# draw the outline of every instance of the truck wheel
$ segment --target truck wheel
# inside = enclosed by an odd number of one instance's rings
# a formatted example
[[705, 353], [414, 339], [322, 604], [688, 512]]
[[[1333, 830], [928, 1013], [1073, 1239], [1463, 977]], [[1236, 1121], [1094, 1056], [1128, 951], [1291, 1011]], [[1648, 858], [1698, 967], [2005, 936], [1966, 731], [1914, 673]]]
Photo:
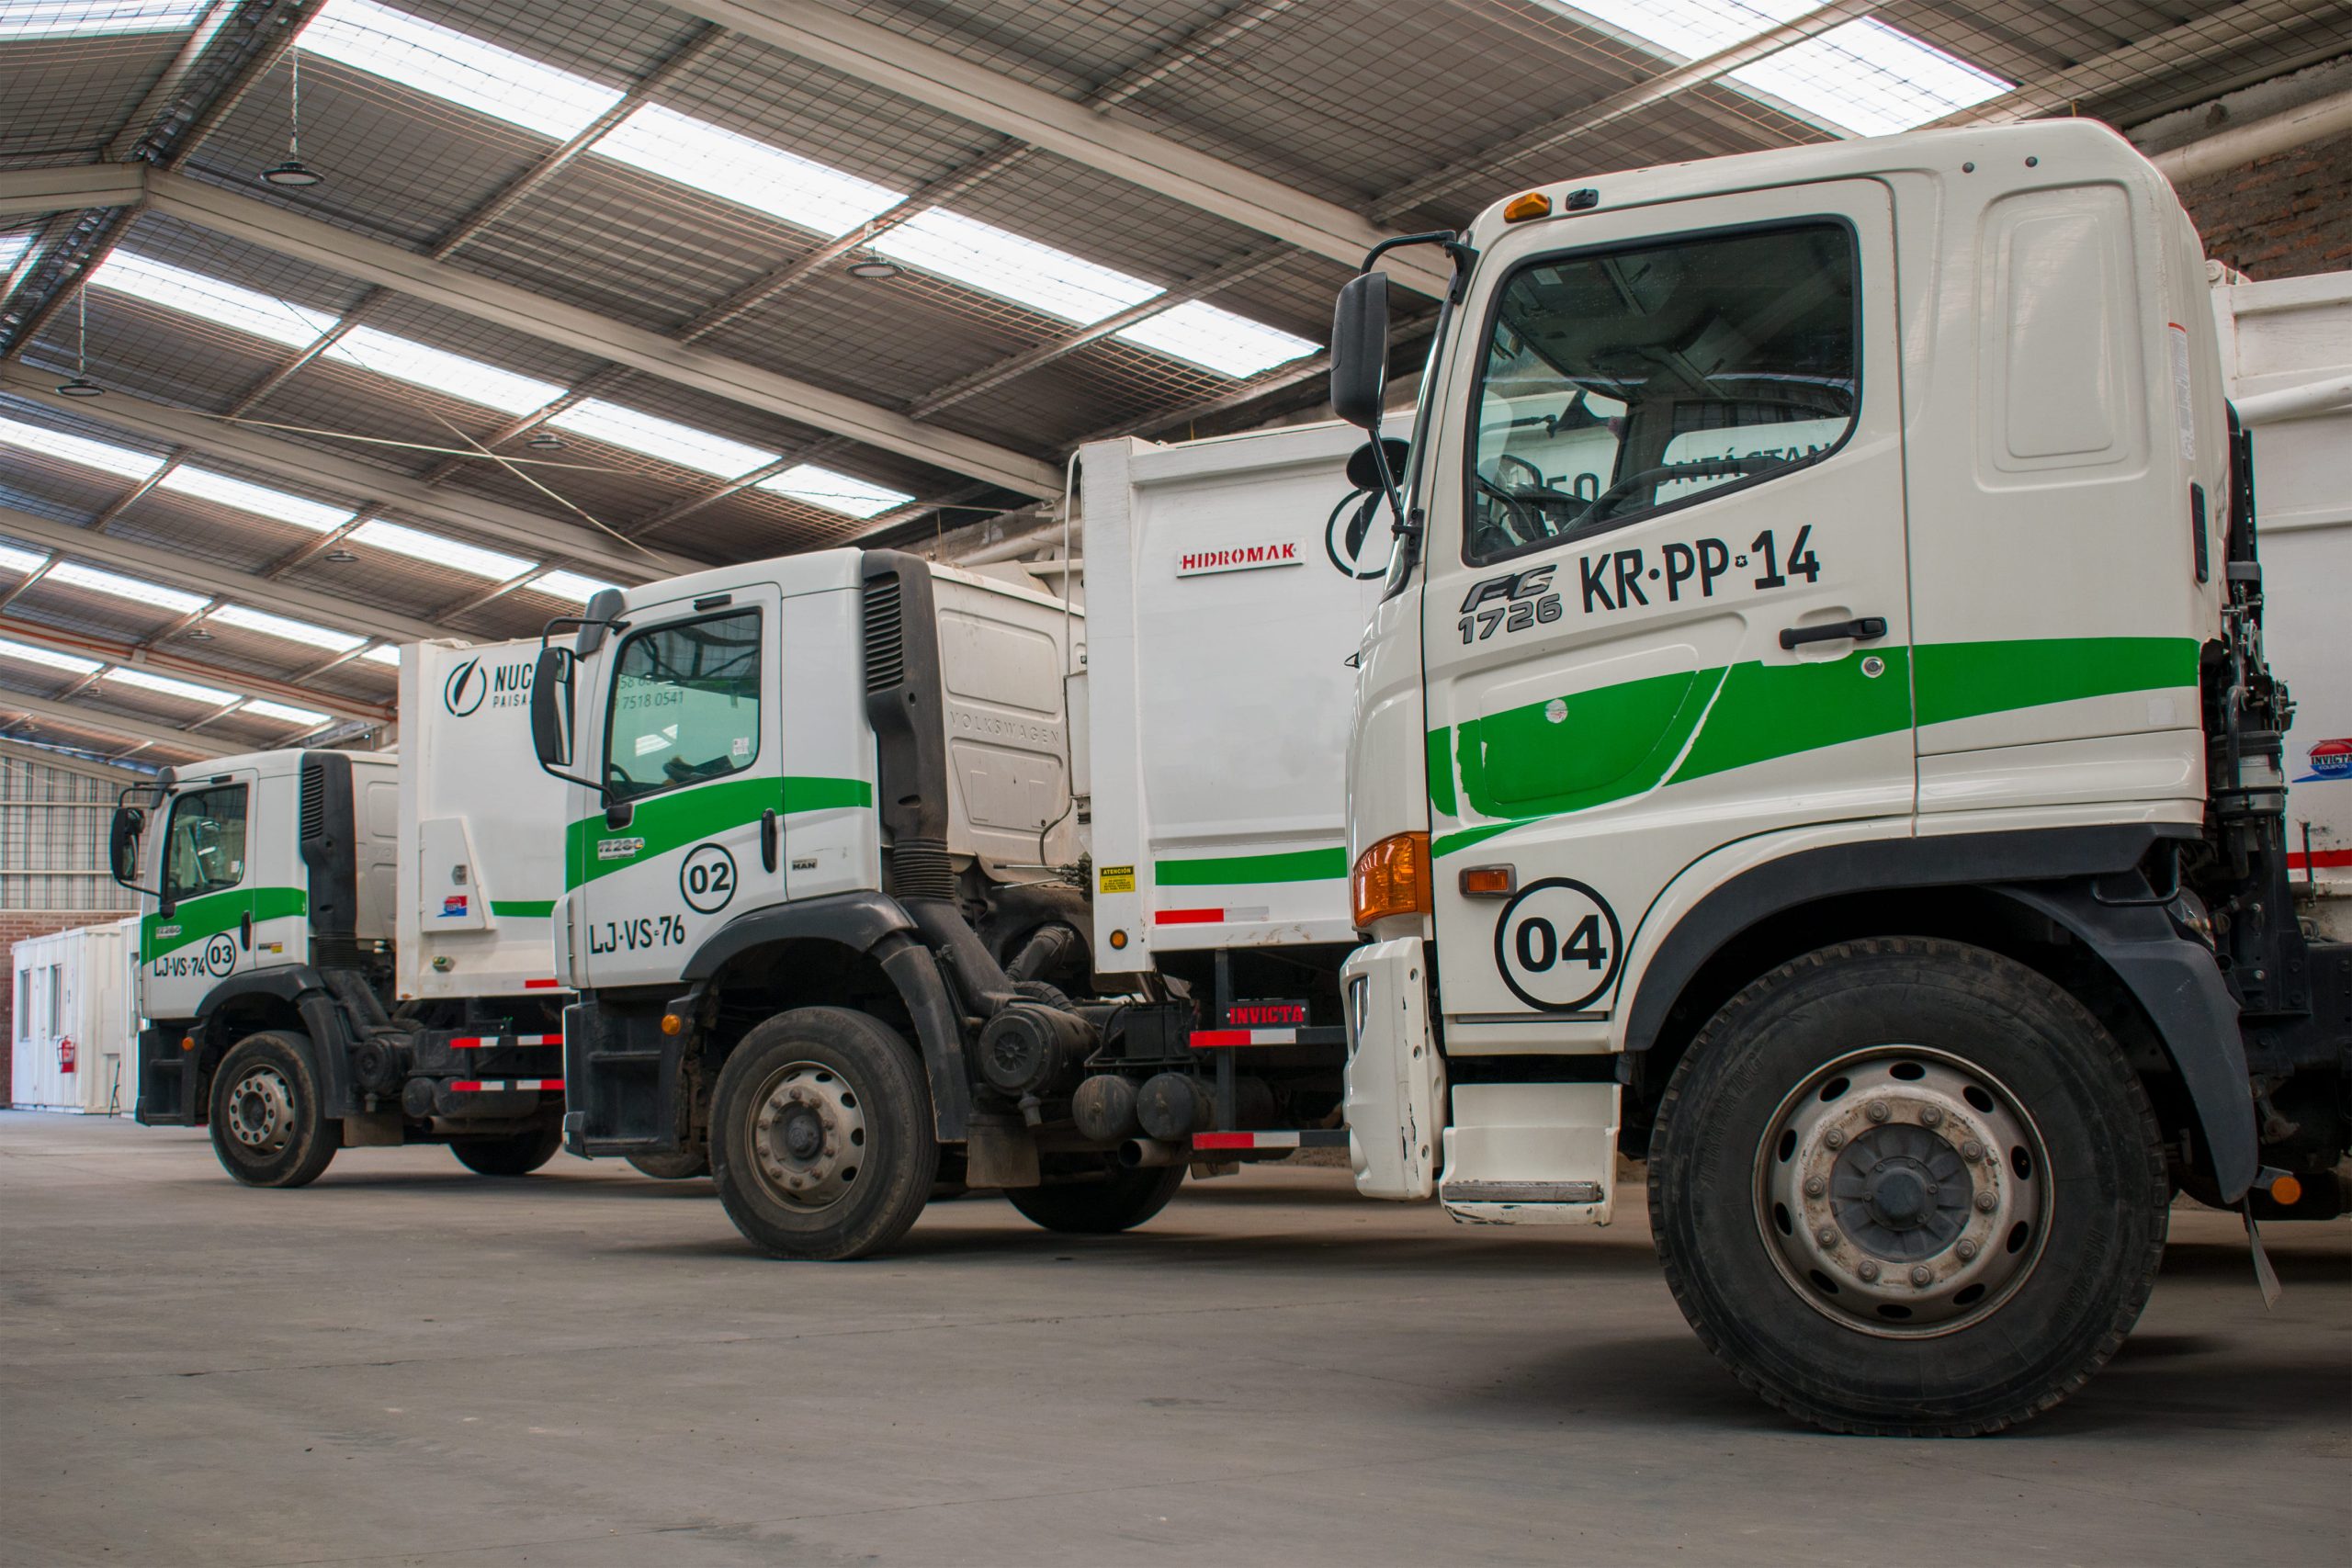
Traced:
[[214, 1073], [209, 1121], [211, 1141], [220, 1164], [237, 1181], [260, 1188], [296, 1188], [309, 1184], [325, 1170], [341, 1144], [341, 1123], [323, 1117], [319, 1089], [308, 1061], [308, 1037], [288, 1032], [259, 1032], [232, 1046]]
[[2147, 1303], [2165, 1239], [2167, 1184], [2156, 1119], [2119, 1044], [2083, 1006], [2045, 977], [2003, 956], [1948, 941], [1892, 937], [1838, 944], [1784, 964], [1747, 987], [1708, 1022], [1678, 1066], [1657, 1111], [1649, 1164], [1650, 1219], [1668, 1286], [1702, 1342], [1767, 1402], [1832, 1431], [1923, 1437], [1990, 1433], [2049, 1409], [2081, 1385], [2119, 1347]]
[[1106, 1235], [1126, 1231], [1154, 1217], [1174, 1198], [1187, 1172], [1183, 1164], [1164, 1167], [1114, 1170], [1107, 1179], [1006, 1190], [1005, 1197], [1020, 1213], [1045, 1229], [1063, 1234]]
[[727, 1060], [715, 1089], [709, 1135], [710, 1171], [726, 1212], [746, 1236], [777, 1257], [830, 1260], [854, 1259], [892, 1246], [911, 1225], [932, 1191], [939, 1159], [927, 1091], [914, 1050], [895, 1031], [868, 1015], [841, 1009], [809, 1008], [783, 1013], [752, 1028]]
[[507, 1134], [451, 1137], [449, 1146], [458, 1161], [478, 1174], [490, 1177], [516, 1178], [529, 1175], [546, 1165], [561, 1147], [562, 1134], [560, 1122], [526, 1133]]
[[665, 1154], [634, 1154], [624, 1156], [627, 1164], [647, 1177], [662, 1180], [681, 1180], [707, 1176], [710, 1169], [708, 1152], [706, 1147], [696, 1146]]

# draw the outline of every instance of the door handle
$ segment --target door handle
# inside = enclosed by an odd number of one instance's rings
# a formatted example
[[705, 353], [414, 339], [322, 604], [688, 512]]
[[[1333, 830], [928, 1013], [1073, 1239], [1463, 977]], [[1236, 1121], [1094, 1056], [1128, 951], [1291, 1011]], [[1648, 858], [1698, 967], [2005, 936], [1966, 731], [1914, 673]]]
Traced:
[[249, 953], [252, 949], [253, 940], [254, 919], [250, 909], [242, 913], [240, 917], [240, 938], [243, 950]]
[[1885, 637], [1888, 624], [1883, 617], [1865, 616], [1846, 621], [1800, 628], [1783, 629], [1779, 636], [1780, 646], [1784, 649], [1793, 649], [1804, 644], [1838, 639], [1872, 640]]
[[765, 871], [772, 874], [776, 871], [778, 863], [779, 815], [775, 808], [763, 810], [760, 825], [760, 849], [763, 864]]

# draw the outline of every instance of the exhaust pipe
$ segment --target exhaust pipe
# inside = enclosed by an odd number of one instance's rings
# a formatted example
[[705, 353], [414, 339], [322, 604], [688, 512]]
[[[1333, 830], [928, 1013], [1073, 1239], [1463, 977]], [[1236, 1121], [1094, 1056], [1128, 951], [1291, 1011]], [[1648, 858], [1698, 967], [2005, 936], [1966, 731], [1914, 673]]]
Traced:
[[1190, 1150], [1185, 1145], [1157, 1139], [1136, 1138], [1125, 1141], [1119, 1148], [1117, 1157], [1123, 1169], [1162, 1168], [1189, 1161]]

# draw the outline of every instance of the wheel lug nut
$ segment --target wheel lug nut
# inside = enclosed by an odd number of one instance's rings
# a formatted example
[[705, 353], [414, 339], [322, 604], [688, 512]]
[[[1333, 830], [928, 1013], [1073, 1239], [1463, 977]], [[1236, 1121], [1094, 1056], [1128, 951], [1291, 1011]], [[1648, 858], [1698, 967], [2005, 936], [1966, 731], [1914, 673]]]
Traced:
[[1940, 1125], [1944, 1118], [1940, 1109], [1932, 1106], [1922, 1109], [1919, 1117], [1920, 1124], [1927, 1127], [1933, 1128]]
[[1890, 1116], [1890, 1108], [1883, 1101], [1873, 1101], [1866, 1109], [1866, 1117], [1874, 1123], [1884, 1123]]
[[1971, 1163], [1975, 1163], [1982, 1160], [1985, 1152], [1984, 1146], [1973, 1138], [1962, 1142], [1962, 1154], [1964, 1160]]
[[1845, 1134], [1839, 1129], [1832, 1128], [1824, 1134], [1824, 1144], [1828, 1149], [1835, 1150], [1841, 1148], [1846, 1141]]
[[1997, 1207], [1998, 1200], [1993, 1192], [1979, 1192], [1974, 1201], [1974, 1206], [1979, 1212], [1990, 1213]]
[[1818, 1241], [1824, 1248], [1834, 1249], [1838, 1247], [1840, 1238], [1838, 1231], [1833, 1227], [1824, 1226], [1816, 1233]]
[[1875, 1282], [1880, 1275], [1880, 1267], [1873, 1261], [1866, 1259], [1858, 1266], [1857, 1272], [1860, 1280], [1866, 1283]]
[[1808, 1178], [1804, 1183], [1804, 1190], [1807, 1197], [1816, 1199], [1820, 1198], [1826, 1194], [1826, 1181], [1817, 1176]]
[[1910, 1272], [1910, 1281], [1916, 1287], [1924, 1288], [1932, 1282], [1933, 1271], [1924, 1264], [1913, 1268]]
[[1979, 1248], [1977, 1242], [1972, 1238], [1963, 1238], [1957, 1243], [1954, 1249], [1956, 1256], [1963, 1262], [1971, 1260], [1977, 1255]]

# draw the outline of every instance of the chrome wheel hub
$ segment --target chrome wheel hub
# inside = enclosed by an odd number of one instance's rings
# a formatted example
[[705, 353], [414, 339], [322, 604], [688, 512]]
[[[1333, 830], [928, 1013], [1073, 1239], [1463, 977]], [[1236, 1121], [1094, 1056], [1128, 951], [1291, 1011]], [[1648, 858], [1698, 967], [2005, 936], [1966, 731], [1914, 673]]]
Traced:
[[820, 1210], [842, 1200], [854, 1181], [865, 1157], [866, 1130], [858, 1097], [853, 1087], [833, 1069], [810, 1062], [794, 1062], [775, 1072], [752, 1099], [746, 1141], [763, 1185], [775, 1199], [797, 1210]]
[[229, 1131], [237, 1143], [249, 1151], [268, 1156], [281, 1151], [290, 1139], [294, 1120], [292, 1090], [282, 1076], [273, 1068], [263, 1067], [253, 1070], [235, 1085], [228, 1099]]
[[1759, 1152], [1755, 1188], [1758, 1227], [1785, 1280], [1814, 1306], [1850, 1327], [1883, 1336], [1924, 1336], [1952, 1332], [1996, 1311], [2029, 1276], [2039, 1258], [2049, 1222], [2044, 1153], [2037, 1130], [2014, 1096], [1987, 1074], [1943, 1053], [1892, 1044], [1850, 1054], [1815, 1072], [1776, 1111]]

